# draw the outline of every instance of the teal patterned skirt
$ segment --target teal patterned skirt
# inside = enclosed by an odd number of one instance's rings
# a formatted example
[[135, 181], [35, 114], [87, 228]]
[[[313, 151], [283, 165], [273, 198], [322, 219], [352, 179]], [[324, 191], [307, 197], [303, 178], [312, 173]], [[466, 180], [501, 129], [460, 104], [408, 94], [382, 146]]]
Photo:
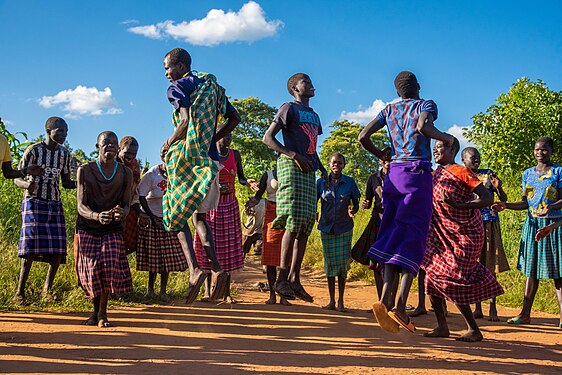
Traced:
[[560, 218], [539, 218], [528, 215], [523, 226], [517, 267], [527, 278], [542, 279], [555, 279], [562, 278], [562, 227], [555, 229], [550, 235], [538, 242], [534, 241], [537, 230], [548, 225], [560, 220]]

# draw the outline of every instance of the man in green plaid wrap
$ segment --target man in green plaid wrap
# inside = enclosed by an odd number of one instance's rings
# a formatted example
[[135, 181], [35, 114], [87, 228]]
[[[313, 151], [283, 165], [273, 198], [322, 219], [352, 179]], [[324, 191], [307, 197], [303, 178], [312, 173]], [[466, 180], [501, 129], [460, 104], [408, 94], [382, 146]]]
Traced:
[[[315, 171], [320, 169], [323, 176], [327, 176], [327, 172], [320, 162], [316, 149], [318, 135], [323, 133], [319, 117], [309, 105], [310, 98], [314, 96], [315, 90], [309, 75], [298, 73], [289, 78], [287, 88], [290, 94], [296, 99], [292, 102], [283, 104], [277, 113], [263, 140], [266, 145], [280, 154], [277, 165], [278, 179], [276, 218], [272, 224], [272, 229], [285, 229], [281, 251], [280, 271], [274, 288], [281, 297], [288, 299], [299, 298], [308, 302], [313, 302], [313, 298], [304, 289], [300, 281], [300, 270], [306, 247], [306, 243], [314, 225], [316, 212], [316, 194]], [[283, 145], [275, 138], [280, 130], [283, 135]]]
[[[175, 48], [166, 54], [164, 61], [166, 76], [171, 82], [167, 95], [170, 102], [174, 107], [173, 120], [175, 130], [171, 137], [167, 139], [163, 147], [167, 151], [166, 158], [168, 176], [167, 189], [163, 199], [163, 224], [167, 230], [176, 232], [188, 261], [190, 273], [190, 284], [186, 303], [191, 304], [197, 297], [202, 284], [206, 277], [199, 267], [194, 252], [192, 235], [188, 225], [189, 218], [193, 217], [194, 227], [202, 241], [205, 252], [212, 265], [214, 288], [211, 295], [211, 300], [215, 300], [224, 294], [228, 276], [221, 269], [217, 260], [211, 231], [206, 219], [206, 212], [216, 208], [219, 196], [218, 175], [219, 158], [216, 142], [232, 131], [240, 121], [240, 116], [227, 99], [224, 88], [219, 85], [213, 75], [191, 71], [191, 57], [188, 52], [180, 48]], [[216, 130], [219, 117], [228, 119], [225, 124]]]

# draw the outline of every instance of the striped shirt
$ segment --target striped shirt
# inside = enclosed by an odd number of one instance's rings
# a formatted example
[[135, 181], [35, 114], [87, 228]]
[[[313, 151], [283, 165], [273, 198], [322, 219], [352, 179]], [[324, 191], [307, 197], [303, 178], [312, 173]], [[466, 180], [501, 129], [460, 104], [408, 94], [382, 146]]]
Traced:
[[391, 141], [392, 155], [392, 162], [408, 162], [420, 160], [431, 161], [431, 157], [430, 138], [427, 138], [416, 129], [418, 120], [422, 112], [428, 112], [432, 114], [435, 121], [437, 118], [437, 106], [432, 100], [414, 99], [404, 99], [396, 103], [389, 104], [377, 115], [377, 119], [382, 125], [387, 125], [389, 137]]
[[44, 200], [53, 201], [60, 201], [60, 194], [59, 179], [61, 174], [70, 174], [70, 162], [71, 156], [67, 149], [60, 145], [54, 150], [49, 149], [44, 142], [40, 142], [28, 147], [25, 151], [22, 159], [19, 164], [19, 168], [22, 169], [34, 164], [44, 166], [44, 174], [36, 177], [28, 176], [26, 181], [33, 181], [37, 183], [37, 189], [31, 194], [26, 190], [25, 195]]

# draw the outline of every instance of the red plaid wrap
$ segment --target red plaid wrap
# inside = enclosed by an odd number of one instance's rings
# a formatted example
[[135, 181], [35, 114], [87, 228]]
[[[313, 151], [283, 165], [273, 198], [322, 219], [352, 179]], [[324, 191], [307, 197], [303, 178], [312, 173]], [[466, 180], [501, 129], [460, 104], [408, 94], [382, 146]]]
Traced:
[[484, 230], [481, 215], [478, 209], [463, 210], [454, 208], [444, 203], [441, 197], [443, 191], [456, 202], [467, 202], [473, 200], [473, 191], [466, 183], [444, 168], [438, 167], [434, 173], [433, 182], [433, 214], [427, 241], [427, 248], [422, 266], [426, 270], [425, 289], [427, 294], [445, 298], [458, 305], [466, 305], [476, 303], [503, 294], [503, 290], [490, 271], [478, 262], [484, 241]]
[[[210, 226], [214, 239], [217, 258], [221, 269], [225, 271], [230, 272], [243, 269], [244, 263], [244, 257], [242, 243], [242, 235], [239, 205], [234, 193], [219, 196], [219, 202], [216, 210], [209, 211], [206, 215], [206, 219]], [[199, 237], [196, 232], [194, 244], [197, 261], [201, 269], [207, 271], [211, 271], [211, 264], [206, 256]]]
[[262, 231], [262, 237], [263, 241], [261, 263], [266, 266], [280, 266], [281, 246], [282, 239], [285, 231], [271, 228], [273, 220], [276, 218], [276, 204], [266, 200], [266, 205], [264, 217], [264, 221]]
[[161, 273], [163, 272], [184, 271], [188, 268], [188, 264], [177, 235], [177, 232], [166, 232], [161, 224], [157, 225], [151, 224], [147, 227], [138, 226], [138, 243], [136, 255], [137, 265], [137, 270]]
[[116, 232], [98, 236], [79, 229], [75, 235], [75, 254], [77, 255], [75, 267], [78, 278], [78, 282], [85, 292], [86, 296], [91, 297], [95, 297], [99, 296], [104, 292], [118, 294], [123, 294], [132, 291], [132, 280], [124, 245], [123, 237], [121, 232]]

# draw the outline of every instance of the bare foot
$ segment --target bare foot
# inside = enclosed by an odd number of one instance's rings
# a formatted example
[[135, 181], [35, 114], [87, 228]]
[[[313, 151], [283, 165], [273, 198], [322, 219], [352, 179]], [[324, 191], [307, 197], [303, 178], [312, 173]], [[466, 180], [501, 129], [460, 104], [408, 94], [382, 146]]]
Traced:
[[329, 310], [336, 310], [335, 303], [336, 302], [330, 302], [330, 303], [322, 307], [322, 309]]
[[291, 304], [287, 299], [281, 297], [280, 302], [281, 305], [288, 306], [292, 306], [292, 302]]
[[470, 342], [478, 342], [483, 340], [483, 336], [480, 331], [467, 331], [466, 333], [461, 336], [456, 338], [455, 340], [457, 341]]
[[52, 293], [48, 290], [43, 290], [41, 294], [41, 301], [43, 302], [50, 303], [55, 302], [56, 299], [55, 298]]
[[476, 319], [480, 319], [484, 318], [483, 312], [480, 310], [475, 310], [473, 313], [474, 318]]
[[164, 303], [169, 303], [171, 301], [171, 297], [166, 293], [161, 293], [159, 297], [160, 301]]
[[96, 314], [92, 314], [89, 318], [81, 323], [82, 325], [93, 326], [97, 325], [98, 323], [97, 315]]
[[270, 305], [276, 304], [277, 303], [276, 301], [276, 297], [275, 295], [271, 295], [269, 299], [265, 302], [265, 304]]
[[415, 317], [428, 314], [427, 313], [427, 311], [425, 307], [422, 307], [418, 306], [418, 307], [408, 314], [411, 317]]
[[488, 320], [490, 321], [497, 322], [501, 321], [500, 320], [499, 316], [498, 318], [497, 310], [496, 308], [491, 306], [489, 312], [489, 316]]
[[349, 310], [345, 308], [343, 304], [339, 305], [339, 303], [337, 309], [338, 312], [347, 313], [349, 312]]
[[450, 333], [448, 329], [448, 328], [439, 327], [439, 326], [424, 334], [424, 337], [441, 337], [445, 338], [449, 337]]

